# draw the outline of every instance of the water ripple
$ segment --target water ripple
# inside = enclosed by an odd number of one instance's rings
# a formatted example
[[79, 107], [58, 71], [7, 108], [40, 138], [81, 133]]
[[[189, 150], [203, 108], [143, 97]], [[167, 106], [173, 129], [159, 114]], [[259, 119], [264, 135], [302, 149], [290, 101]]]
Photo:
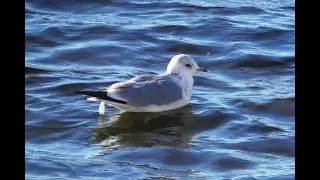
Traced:
[[[125, 179], [129, 176], [133, 179], [293, 179], [295, 167], [294, 163], [295, 151], [295, 76], [295, 32], [294, 15], [295, 5], [290, 1], [237, 1], [233, 0], [219, 1], [210, 1], [206, 0], [192, 1], [173, 0], [162, 2], [151, 0], [105, 0], [70, 0], [57, 3], [52, 1], [26, 0], [25, 5], [25, 40], [26, 50], [25, 79], [26, 179], [48, 179], [52, 178], [65, 179]], [[177, 53], [190, 54], [200, 65], [207, 68], [210, 72], [197, 74], [194, 79], [194, 85], [190, 104], [173, 112], [155, 113], [120, 113], [114, 108], [106, 105], [106, 115], [98, 115], [99, 102], [87, 102], [86, 97], [74, 95], [73, 91], [82, 89], [103, 90], [113, 83], [147, 73], [162, 73], [166, 68], [168, 61]]]

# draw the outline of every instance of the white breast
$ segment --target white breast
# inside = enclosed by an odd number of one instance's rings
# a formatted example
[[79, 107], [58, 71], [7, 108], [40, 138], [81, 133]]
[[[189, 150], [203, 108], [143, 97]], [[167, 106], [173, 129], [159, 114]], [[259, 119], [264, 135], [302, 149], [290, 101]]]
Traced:
[[179, 80], [179, 84], [182, 89], [183, 93], [183, 98], [188, 102], [190, 101], [192, 93], [193, 83], [194, 82], [192, 76], [191, 78], [189, 77], [184, 77], [180, 79]]

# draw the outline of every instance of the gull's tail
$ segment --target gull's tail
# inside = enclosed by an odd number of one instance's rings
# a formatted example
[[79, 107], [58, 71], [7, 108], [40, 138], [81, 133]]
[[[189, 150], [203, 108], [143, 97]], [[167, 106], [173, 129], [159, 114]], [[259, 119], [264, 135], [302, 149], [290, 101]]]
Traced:
[[121, 100], [119, 100], [112, 98], [107, 95], [109, 93], [105, 91], [75, 91], [74, 94], [83, 94], [94, 98], [95, 99], [89, 98], [87, 99], [89, 100], [93, 100], [108, 101], [114, 102], [122, 104], [126, 104], [126, 102]]

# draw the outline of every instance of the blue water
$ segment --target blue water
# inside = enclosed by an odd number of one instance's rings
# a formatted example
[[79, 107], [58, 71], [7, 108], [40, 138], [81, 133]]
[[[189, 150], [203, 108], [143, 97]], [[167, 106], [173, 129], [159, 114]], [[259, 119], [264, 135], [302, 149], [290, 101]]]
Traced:
[[[203, 0], [193, 1], [172, 0], [168, 1], [88, 0], [51, 1], [47, 0], [26, 0], [25, 5], [25, 55], [25, 115], [25, 155], [26, 179], [234, 179], [294, 179], [295, 173], [295, 10], [294, 1], [283, 0], [243, 1], [236, 0], [216, 1]], [[98, 103], [87, 101], [86, 97], [73, 94], [75, 90], [101, 90], [114, 83], [147, 73], [161, 73], [165, 71], [168, 61], [175, 55], [182, 53], [191, 55], [199, 65], [207, 68], [209, 72], [196, 75], [191, 101], [189, 105], [172, 114], [119, 113], [117, 109], [107, 106], [105, 115], [98, 115]]]

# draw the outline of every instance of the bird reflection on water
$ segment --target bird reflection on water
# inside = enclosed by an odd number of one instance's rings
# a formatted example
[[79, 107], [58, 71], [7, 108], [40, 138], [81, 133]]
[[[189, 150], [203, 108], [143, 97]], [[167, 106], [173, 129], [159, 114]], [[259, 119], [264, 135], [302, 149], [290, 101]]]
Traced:
[[98, 119], [98, 128], [93, 129], [92, 136], [95, 141], [103, 146], [103, 149], [112, 149], [122, 147], [143, 147], [164, 146], [186, 148], [191, 139], [195, 134], [190, 125], [197, 119], [195, 114], [191, 113], [191, 105], [188, 105], [181, 108], [171, 111], [159, 113], [135, 113], [129, 112], [109, 117], [105, 115], [100, 115]]

